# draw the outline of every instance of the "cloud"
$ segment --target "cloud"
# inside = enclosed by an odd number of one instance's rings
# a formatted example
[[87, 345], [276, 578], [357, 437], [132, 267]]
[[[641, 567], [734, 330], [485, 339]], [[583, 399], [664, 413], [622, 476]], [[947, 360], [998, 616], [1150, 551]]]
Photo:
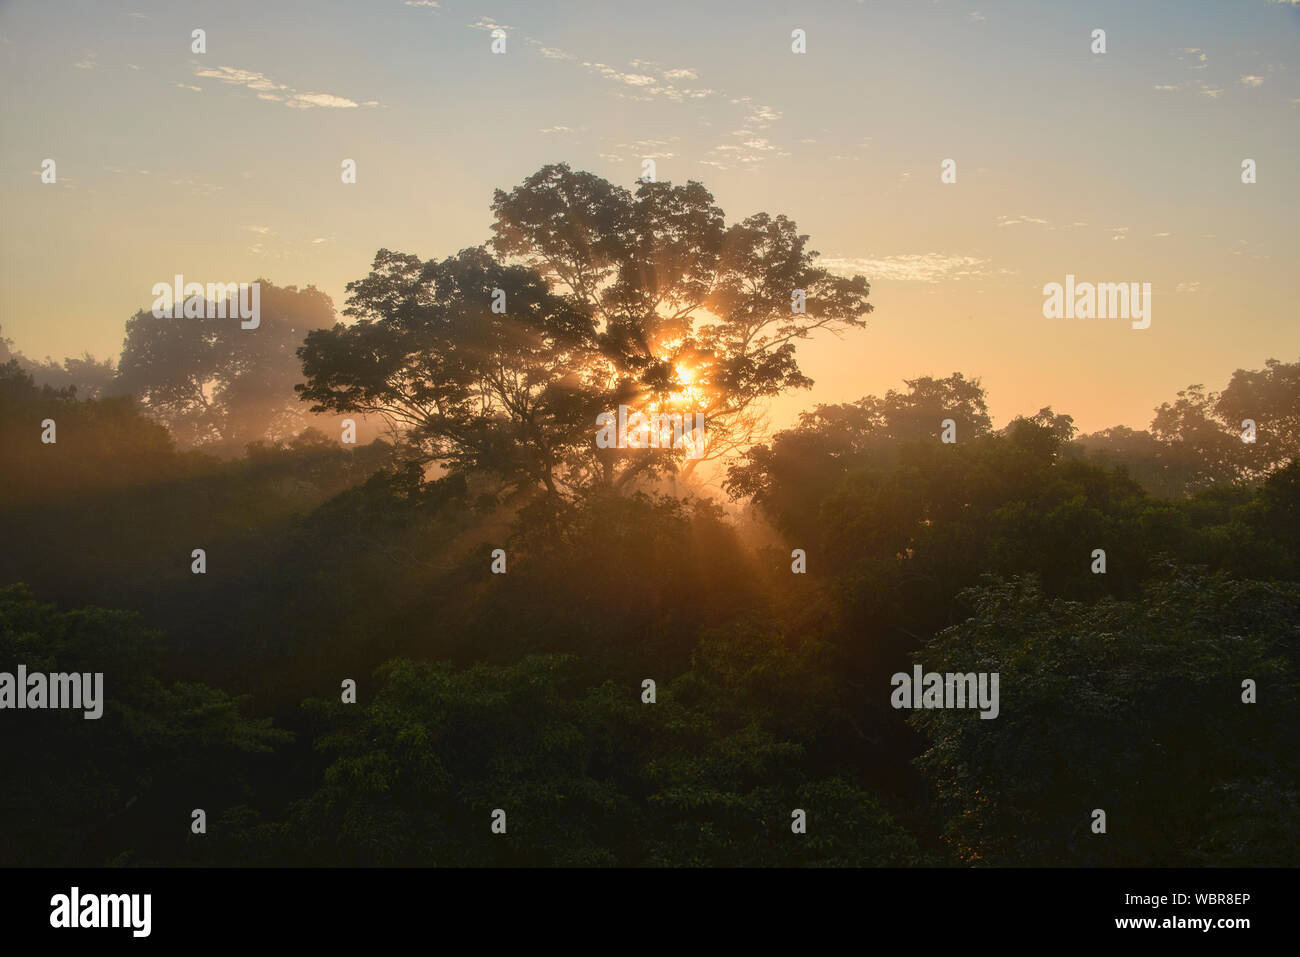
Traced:
[[601, 158], [613, 163], [622, 163], [632, 159], [639, 161], [646, 159], [674, 159], [677, 154], [668, 150], [680, 137], [675, 136], [668, 140], [647, 139], [617, 144], [610, 148], [612, 151], [599, 154]]
[[1176, 285], [1175, 293], [1194, 293], [1200, 290], [1200, 281], [1193, 281], [1191, 282], [1181, 282]]
[[263, 74], [231, 67], [223, 66], [217, 69], [196, 70], [194, 75], [198, 77], [217, 79], [225, 83], [247, 86], [249, 89], [261, 91], [289, 89], [283, 85], [275, 83]]
[[179, 88], [191, 90], [197, 92], [202, 92], [202, 88], [198, 86], [176, 82], [174, 85]]
[[295, 94], [285, 105], [291, 108], [305, 109], [313, 107], [338, 108], [356, 108], [359, 104], [349, 99], [328, 94]]
[[1215, 100], [1225, 92], [1223, 88], [1207, 84], [1201, 84], [1201, 94]]
[[[763, 159], [771, 157], [789, 157], [790, 153], [774, 145], [767, 136], [757, 136], [781, 118], [781, 113], [746, 96], [730, 96], [710, 88], [691, 85], [700, 78], [697, 70], [684, 67], [667, 68], [654, 61], [635, 59], [628, 62], [626, 69], [598, 61], [582, 59], [564, 50], [545, 45], [535, 37], [525, 36], [524, 41], [537, 49], [544, 58], [561, 61], [574, 61], [583, 69], [613, 85], [612, 94], [620, 98], [646, 102], [658, 99], [681, 104], [721, 100], [740, 107], [743, 114], [737, 129], [728, 134], [730, 138], [707, 150], [697, 162], [720, 169], [753, 167]], [[484, 17], [468, 26], [477, 29], [510, 29], [491, 18]], [[606, 146], [606, 152], [598, 155], [613, 162], [627, 145]], [[673, 154], [643, 154], [643, 158], [670, 158]], [[697, 124], [706, 126], [712, 125], [697, 115]]]
[[[291, 87], [274, 81], [262, 73], [226, 66], [215, 69], [196, 69], [194, 76], [201, 78], [214, 79], [227, 84], [242, 86], [257, 93], [257, 98], [265, 101], [282, 103], [287, 107], [295, 109], [327, 108], [340, 109], [356, 108], [359, 104], [352, 99], [327, 93], [299, 93]], [[379, 106], [378, 101], [366, 101], [365, 106]]]
[[540, 129], [539, 132], [544, 134], [561, 133], [571, 133], [576, 131], [566, 126], [557, 126]]
[[997, 225], [1000, 227], [1024, 224], [1047, 225], [1048, 221], [1044, 219], [1037, 218], [1021, 215], [1014, 217], [1000, 216]]
[[1192, 69], [1198, 70], [1207, 68], [1208, 64], [1208, 58], [1205, 52], [1200, 48], [1182, 48], [1174, 53], [1179, 61]]
[[404, 5], [415, 7], [439, 8], [440, 4], [434, 0], [403, 0]]
[[93, 52], [88, 52], [81, 60], [74, 63], [74, 66], [79, 69], [92, 70], [98, 68], [97, 58], [97, 54]]
[[196, 180], [190, 177], [182, 178], [181, 177], [167, 179], [168, 185], [179, 186], [190, 186], [195, 188], [191, 192], [196, 195], [207, 195], [222, 189], [222, 187], [218, 185]]
[[1264, 77], [1256, 75], [1243, 75], [1240, 79], [1241, 83], [1249, 87], [1258, 87], [1262, 85], [1264, 81]]
[[986, 267], [990, 261], [979, 257], [954, 255], [933, 252], [921, 254], [899, 255], [880, 258], [820, 258], [817, 263], [836, 275], [864, 275], [869, 281], [907, 281], [929, 283], [986, 277], [992, 273]]

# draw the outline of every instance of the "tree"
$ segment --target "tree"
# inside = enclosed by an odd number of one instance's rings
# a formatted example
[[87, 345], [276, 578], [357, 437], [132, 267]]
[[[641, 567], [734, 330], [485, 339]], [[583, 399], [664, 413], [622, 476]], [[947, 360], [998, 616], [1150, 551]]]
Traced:
[[279, 287], [259, 279], [261, 312], [258, 327], [244, 330], [238, 318], [160, 318], [143, 309], [127, 322], [117, 387], [137, 396], [150, 414], [167, 426], [181, 444], [223, 454], [238, 454], [247, 443], [261, 439], [283, 439], [303, 429], [309, 423], [292, 389], [301, 377], [296, 351], [310, 330], [330, 325], [335, 319], [330, 298], [315, 288]]
[[1245, 459], [1241, 471], [1252, 481], [1257, 481], [1300, 458], [1300, 361], [1287, 364], [1271, 358], [1265, 361], [1265, 369], [1253, 371], [1239, 369], [1235, 371], [1228, 385], [1215, 403], [1214, 413], [1239, 442], [1244, 420], [1251, 419], [1258, 425], [1255, 443], [1240, 443]]
[[953, 419], [961, 441], [989, 434], [992, 426], [980, 380], [968, 380], [959, 372], [940, 380], [924, 377], [905, 381], [907, 392], [890, 389], [883, 398], [868, 395], [855, 402], [836, 405], [818, 405], [813, 411], [802, 413], [797, 427], [778, 433], [770, 443], [749, 448], [742, 460], [730, 466], [724, 486], [733, 499], [750, 498], [780, 529], [813, 536], [822, 499], [850, 472], [867, 467], [892, 468], [905, 443], [937, 441], [943, 419]]
[[[1293, 834], [1300, 821], [1300, 769], [1292, 743], [1300, 729], [1297, 717], [1300, 585], [1235, 580], [1226, 575], [1170, 566], [1133, 601], [1104, 600], [1088, 604], [1047, 599], [1031, 579], [992, 582], [967, 593], [975, 615], [931, 639], [918, 659], [929, 672], [999, 672], [1000, 715], [992, 721], [964, 709], [918, 710], [908, 720], [928, 738], [929, 747], [916, 761], [931, 780], [947, 817], [946, 838], [964, 861], [996, 865], [1279, 866], [1295, 862]], [[1269, 703], [1244, 704], [1242, 684], [1247, 677], [1269, 691]], [[1089, 831], [1094, 807], [1108, 811], [1110, 827], [1104, 838]]]
[[93, 399], [115, 394], [114, 382], [116, 375], [113, 359], [97, 360], [87, 351], [81, 358], [71, 357], [65, 358], [61, 363], [47, 356], [44, 361], [33, 360], [14, 349], [14, 342], [0, 334], [0, 367], [16, 359], [20, 368], [31, 376], [37, 386], [49, 386], [55, 389], [74, 388], [78, 399]]
[[[301, 353], [308, 382], [301, 392], [320, 411], [379, 413], [404, 429], [426, 458], [453, 470], [491, 470], [508, 486], [565, 495], [594, 485], [625, 486], [640, 475], [678, 468], [686, 448], [597, 448], [596, 416], [624, 405], [642, 413], [704, 414], [709, 445], [701, 456], [687, 459], [684, 471], [749, 443], [758, 427], [761, 399], [812, 384], [795, 362], [795, 342], [821, 328], [835, 333], [866, 325], [868, 285], [864, 277], [840, 278], [815, 265], [816, 254], [788, 218], [758, 214], [729, 227], [702, 184], [640, 183], [634, 193], [564, 164], [544, 167], [511, 192], [496, 191], [492, 242], [437, 263], [380, 250], [369, 277], [350, 284], [347, 313], [360, 321], [311, 334]], [[801, 294], [806, 313], [793, 305]]]
[[[1235, 481], [1256, 482], [1295, 459], [1300, 451], [1300, 362], [1287, 364], [1268, 358], [1262, 371], [1236, 370], [1224, 392], [1208, 392], [1199, 383], [1179, 392], [1175, 403], [1163, 403], [1156, 411], [1150, 430], [1166, 446], [1165, 455], [1191, 473], [1188, 487], [1192, 489]], [[1247, 418], [1257, 425], [1254, 442], [1242, 440]]]
[[292, 737], [266, 719], [246, 716], [248, 703], [207, 685], [160, 680], [164, 652], [161, 634], [145, 628], [136, 614], [97, 608], [61, 609], [37, 602], [25, 585], [0, 587], [0, 660], [7, 671], [24, 662], [31, 673], [102, 673], [100, 718], [88, 721], [78, 709], [25, 712], [31, 718], [0, 722], [0, 748], [16, 772], [0, 776], [0, 805], [5, 811], [6, 826], [0, 830], [0, 861], [12, 866], [104, 864], [121, 847], [123, 826], [131, 828], [125, 844], [142, 857], [154, 851], [174, 861], [178, 813], [182, 823], [195, 795], [202, 794], [212, 815], [239, 800], [249, 771]]

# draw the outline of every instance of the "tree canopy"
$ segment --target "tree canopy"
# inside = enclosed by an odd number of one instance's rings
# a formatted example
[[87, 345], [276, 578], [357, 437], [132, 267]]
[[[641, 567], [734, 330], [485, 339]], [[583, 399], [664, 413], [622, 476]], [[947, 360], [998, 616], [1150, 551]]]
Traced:
[[[756, 214], [730, 226], [701, 183], [641, 182], [633, 192], [562, 164], [544, 167], [511, 192], [496, 191], [491, 242], [436, 263], [381, 249], [367, 278], [349, 284], [347, 314], [358, 321], [309, 334], [301, 354], [307, 383], [298, 390], [318, 411], [375, 413], [403, 429], [428, 459], [454, 471], [479, 470], [496, 474], [503, 485], [568, 495], [597, 485], [624, 486], [640, 475], [680, 467], [681, 450], [596, 448], [595, 417], [623, 405], [647, 413], [704, 413], [709, 449], [684, 468], [750, 444], [759, 421], [761, 399], [811, 385], [795, 359], [796, 343], [819, 329], [836, 333], [863, 326], [870, 308], [866, 278], [836, 276], [816, 264], [817, 254], [787, 217]], [[807, 309], [796, 312], [796, 290]]]

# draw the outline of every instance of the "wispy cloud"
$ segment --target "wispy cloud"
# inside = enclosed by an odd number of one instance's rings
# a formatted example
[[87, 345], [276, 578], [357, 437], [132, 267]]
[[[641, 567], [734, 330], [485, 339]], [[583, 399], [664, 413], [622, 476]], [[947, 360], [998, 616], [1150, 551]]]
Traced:
[[253, 90], [263, 91], [278, 90], [284, 90], [288, 88], [272, 81], [263, 74], [231, 67], [223, 66], [217, 69], [195, 70], [196, 77], [217, 79], [225, 83], [245, 86]]
[[313, 107], [338, 108], [355, 108], [359, 105], [353, 100], [329, 94], [322, 94], [311, 93], [307, 94], [296, 94], [285, 103], [287, 107], [305, 109]]
[[1044, 219], [1021, 215], [1014, 217], [1000, 216], [997, 225], [1001, 227], [1025, 224], [1042, 225], [1047, 225], [1048, 221]]
[[231, 85], [243, 86], [257, 93], [257, 98], [266, 101], [281, 103], [287, 107], [297, 109], [325, 108], [342, 109], [356, 108], [360, 105], [379, 106], [378, 101], [370, 101], [360, 104], [349, 98], [326, 93], [300, 93], [291, 87], [274, 81], [263, 73], [225, 66], [214, 69], [196, 69], [194, 75], [199, 78], [212, 79]]
[[647, 139], [613, 145], [610, 150], [599, 154], [600, 158], [612, 163], [622, 163], [630, 160], [659, 159], [674, 159], [677, 154], [669, 149], [681, 137], [675, 136], [667, 140]]
[[[788, 157], [790, 153], [775, 143], [764, 131], [781, 118], [781, 113], [746, 96], [733, 96], [706, 86], [697, 85], [700, 72], [690, 67], [668, 66], [650, 60], [634, 59], [622, 67], [595, 60], [584, 59], [568, 51], [547, 45], [537, 38], [525, 35], [522, 39], [546, 59], [573, 62], [589, 73], [609, 83], [611, 94], [620, 98], [646, 102], [658, 100], [682, 104], [727, 103], [739, 108], [741, 115], [736, 127], [721, 142], [706, 150], [697, 162], [720, 170], [756, 168], [765, 158]], [[490, 17], [482, 17], [468, 27], [484, 30], [511, 29]], [[617, 162], [613, 157], [621, 157], [629, 144], [616, 144], [605, 148], [602, 158]], [[672, 154], [641, 153], [638, 158], [671, 158]], [[699, 117], [701, 126], [712, 125]]]
[[531, 38], [527, 38], [527, 42], [537, 47], [540, 54], [547, 59], [560, 60], [577, 60], [576, 56], [560, 49], [544, 46], [542, 43]]
[[972, 256], [962, 256], [931, 252], [930, 253], [902, 255], [877, 258], [820, 258], [817, 263], [833, 273], [844, 275], [864, 275], [870, 281], [884, 280], [934, 283], [987, 277], [992, 274], [989, 260]]
[[93, 52], [87, 52], [82, 59], [74, 63], [75, 68], [87, 70], [92, 70], [98, 68], [97, 54]]

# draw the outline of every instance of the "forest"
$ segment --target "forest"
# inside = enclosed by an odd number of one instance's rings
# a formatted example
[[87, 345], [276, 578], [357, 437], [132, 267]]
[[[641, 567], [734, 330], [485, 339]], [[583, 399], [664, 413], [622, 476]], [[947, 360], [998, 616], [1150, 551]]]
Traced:
[[[1226, 371], [1217, 391], [1195, 383], [1154, 409], [1149, 426], [1080, 434], [1068, 412], [1040, 408], [994, 429], [985, 383], [962, 372], [913, 378], [848, 404], [813, 404], [791, 428], [764, 430], [766, 400], [814, 385], [798, 366], [798, 344], [814, 335], [870, 335], [870, 278], [829, 272], [790, 218], [762, 213], [729, 224], [703, 184], [640, 183], [629, 190], [560, 163], [493, 197], [491, 239], [438, 261], [381, 248], [340, 312], [320, 290], [260, 282], [260, 323], [136, 314], [126, 320], [121, 356], [35, 360], [0, 336], [0, 671], [103, 672], [103, 718], [56, 710], [0, 712], [0, 864], [15, 866], [610, 866], [789, 867], [1294, 866], [1300, 863], [1300, 359]], [[597, 446], [596, 416], [624, 405], [707, 416], [708, 451]], [[913, 669], [1000, 674], [1000, 711], [892, 708], [890, 677]]]

